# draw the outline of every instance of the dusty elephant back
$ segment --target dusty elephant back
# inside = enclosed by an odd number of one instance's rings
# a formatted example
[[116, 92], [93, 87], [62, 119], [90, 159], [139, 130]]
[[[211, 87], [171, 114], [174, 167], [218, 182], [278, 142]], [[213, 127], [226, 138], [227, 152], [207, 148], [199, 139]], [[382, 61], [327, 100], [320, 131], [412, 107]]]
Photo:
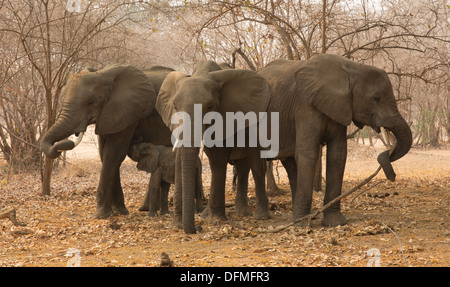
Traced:
[[157, 94], [158, 94], [162, 84], [164, 80], [169, 73], [175, 71], [171, 68], [160, 66], [154, 66], [149, 69], [145, 70], [144, 71], [144, 72], [149, 78]]

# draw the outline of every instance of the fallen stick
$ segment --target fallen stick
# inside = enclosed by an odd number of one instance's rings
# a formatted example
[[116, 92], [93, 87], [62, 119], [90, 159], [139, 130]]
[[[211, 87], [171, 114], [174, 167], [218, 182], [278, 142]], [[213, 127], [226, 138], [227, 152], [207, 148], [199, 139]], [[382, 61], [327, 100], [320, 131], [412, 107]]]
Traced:
[[301, 218], [297, 219], [289, 224], [278, 228], [269, 230], [256, 231], [254, 232], [263, 233], [277, 233], [290, 227], [304, 220], [310, 220], [318, 215], [324, 211], [329, 207], [338, 201], [348, 196], [358, 190], [363, 186], [370, 182], [374, 177], [378, 174], [382, 167], [380, 165], [377, 170], [367, 178], [354, 187], [350, 190], [342, 194], [331, 201], [315, 212]]
[[0, 213], [0, 219], [6, 219], [6, 218], [10, 220], [14, 225], [19, 226], [26, 226], [26, 224], [18, 222], [18, 221], [16, 218], [16, 210], [14, 209], [13, 209], [3, 212]]

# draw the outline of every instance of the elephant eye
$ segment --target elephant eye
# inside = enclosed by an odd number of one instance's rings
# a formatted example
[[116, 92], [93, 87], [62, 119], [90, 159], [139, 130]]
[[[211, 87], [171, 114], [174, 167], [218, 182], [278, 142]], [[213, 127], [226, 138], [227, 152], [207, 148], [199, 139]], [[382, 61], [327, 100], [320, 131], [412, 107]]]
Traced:
[[88, 106], [92, 106], [94, 103], [94, 101], [89, 101], [88, 104]]

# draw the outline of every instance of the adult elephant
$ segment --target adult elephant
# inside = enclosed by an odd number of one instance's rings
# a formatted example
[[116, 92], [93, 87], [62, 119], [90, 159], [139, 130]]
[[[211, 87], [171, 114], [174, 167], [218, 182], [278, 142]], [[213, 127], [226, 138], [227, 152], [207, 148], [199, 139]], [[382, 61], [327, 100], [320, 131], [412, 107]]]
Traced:
[[[79, 143], [88, 125], [96, 124], [95, 132], [99, 137], [99, 148], [102, 165], [100, 179], [97, 192], [97, 201], [96, 218], [107, 218], [114, 213], [123, 214], [128, 214], [124, 199], [120, 178], [120, 166], [126, 156], [133, 138], [139, 138], [146, 142], [162, 145], [171, 145], [170, 132], [155, 109], [156, 98], [164, 78], [173, 70], [161, 67], [156, 67], [144, 72], [132, 66], [114, 65], [97, 71], [93, 69], [86, 69], [79, 73], [71, 75], [63, 91], [64, 99], [62, 110], [56, 122], [43, 136], [41, 143], [41, 149], [49, 158], [56, 158], [65, 150], [71, 150]], [[74, 142], [66, 138], [73, 134], [80, 137]]]
[[[242, 112], [246, 114], [250, 112], [265, 112], [268, 106], [270, 95], [270, 90], [265, 80], [255, 72], [246, 70], [233, 69], [223, 66], [224, 70], [213, 61], [206, 61], [198, 64], [192, 75], [176, 72], [169, 74], [164, 81], [157, 99], [156, 107], [165, 123], [172, 129], [177, 128], [172, 124], [172, 116], [177, 112], [182, 112], [191, 118], [193, 125], [191, 134], [194, 134], [195, 121], [200, 120], [202, 136], [208, 126], [194, 114], [196, 104], [201, 104], [201, 111], [202, 115], [212, 112], [218, 112], [224, 120], [227, 112]], [[228, 162], [233, 160], [240, 173], [246, 175], [239, 178], [246, 178], [250, 168], [255, 179], [256, 201], [255, 217], [260, 219], [269, 218], [268, 201], [266, 194], [264, 178], [265, 170], [265, 162], [259, 157], [259, 148], [236, 148], [226, 147], [224, 139], [221, 145], [213, 146], [205, 144], [204, 150], [209, 159], [211, 171], [211, 189], [208, 204], [205, 211], [210, 218], [226, 219], [225, 208], [225, 188], [226, 170]], [[186, 233], [195, 233], [194, 216], [194, 206], [196, 161], [198, 156], [200, 143], [194, 141], [196, 136], [192, 136], [192, 145], [176, 147], [175, 172], [175, 195], [174, 199], [175, 219], [183, 228]], [[249, 213], [245, 184], [245, 189], [239, 189], [236, 198], [236, 207], [238, 212], [245, 215]]]
[[[394, 180], [395, 176], [390, 162], [397, 160], [405, 155], [410, 149], [412, 142], [411, 130], [398, 111], [391, 84], [386, 72], [375, 67], [356, 63], [335, 55], [317, 55], [306, 61], [277, 60], [269, 64], [258, 73], [267, 80], [272, 90], [272, 95], [268, 112], [279, 112], [280, 129], [280, 146], [277, 158], [281, 160], [287, 171], [292, 191], [293, 209], [293, 220], [298, 219], [311, 213], [314, 172], [321, 144], [327, 144], [326, 186], [324, 200], [324, 205], [341, 194], [347, 151], [346, 129], [352, 121], [361, 129], [365, 124], [378, 132], [383, 127], [393, 133], [398, 143], [390, 155], [386, 152], [379, 155], [379, 160], [389, 180]], [[324, 213], [322, 224], [326, 226], [344, 225], [347, 221], [340, 211], [340, 201], [328, 208]]]

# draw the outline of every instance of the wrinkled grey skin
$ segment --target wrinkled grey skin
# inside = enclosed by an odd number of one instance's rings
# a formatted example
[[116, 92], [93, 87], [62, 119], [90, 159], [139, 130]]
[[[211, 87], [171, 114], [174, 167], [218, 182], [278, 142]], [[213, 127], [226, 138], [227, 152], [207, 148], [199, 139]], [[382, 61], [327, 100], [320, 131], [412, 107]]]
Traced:
[[[372, 127], [375, 131], [380, 132], [380, 126], [390, 130], [396, 138], [397, 146], [390, 156], [387, 152], [380, 155], [379, 161], [390, 180], [396, 179], [390, 162], [397, 160], [405, 155], [410, 149], [412, 142], [411, 130], [398, 111], [390, 81], [385, 71], [371, 66], [359, 64], [334, 55], [317, 55], [308, 60], [302, 61], [275, 60], [258, 73], [265, 78], [271, 87], [272, 95], [268, 112], [279, 112], [280, 122], [280, 150], [277, 158], [281, 160], [287, 171], [292, 191], [294, 220], [310, 214], [311, 210], [314, 170], [319, 154], [319, 145], [327, 144], [326, 186], [324, 204], [326, 204], [341, 194], [347, 151], [346, 131], [352, 120], [360, 129], [365, 125]], [[345, 224], [347, 221], [340, 211], [339, 202], [325, 210], [322, 222], [324, 226], [335, 226]]]
[[[241, 111], [245, 114], [250, 111], [259, 112], [266, 111], [270, 97], [270, 90], [265, 80], [255, 72], [246, 70], [235, 70], [228, 67], [220, 66], [210, 60], [198, 64], [192, 76], [177, 72], [173, 72], [167, 76], [161, 88], [157, 101], [156, 107], [166, 125], [173, 129], [171, 122], [172, 115], [176, 112], [187, 112], [193, 120], [194, 104], [202, 104], [203, 115], [211, 111], [220, 112], [225, 119], [225, 113]], [[251, 170], [255, 179], [257, 204], [254, 216], [261, 219], [270, 217], [268, 210], [268, 201], [265, 191], [265, 163], [260, 157], [258, 148], [247, 148], [205, 147], [204, 152], [208, 156], [211, 169], [211, 191], [207, 207], [205, 211], [210, 219], [226, 220], [225, 209], [225, 189], [226, 169], [229, 161], [235, 160], [235, 165], [239, 166], [242, 174]], [[175, 216], [176, 224], [181, 225], [186, 233], [196, 233], [194, 222], [194, 203], [196, 162], [199, 152], [199, 147], [176, 147], [175, 171], [175, 185], [176, 189], [174, 198]], [[239, 213], [246, 214], [252, 212], [248, 206], [245, 185], [245, 189], [238, 190], [236, 201], [236, 206]], [[207, 127], [203, 125], [203, 131]]]
[[[148, 211], [148, 216], [157, 216], [157, 210], [160, 209], [160, 215], [169, 213], [168, 206], [168, 196], [170, 185], [175, 183], [175, 152], [172, 151], [172, 147], [158, 145], [154, 145], [150, 143], [133, 143], [129, 150], [128, 155], [131, 159], [137, 162], [137, 169], [151, 173], [150, 181], [146, 195], [139, 210], [142, 211]], [[204, 198], [202, 182], [202, 164], [199, 157], [196, 164], [195, 202], [197, 212], [203, 212], [203, 207], [202, 202]]]
[[158, 91], [165, 77], [173, 70], [161, 67], [152, 68], [145, 73], [132, 66], [113, 65], [97, 71], [90, 69], [85, 70], [70, 77], [63, 91], [64, 99], [62, 111], [55, 123], [43, 136], [41, 143], [41, 149], [49, 158], [55, 158], [60, 155], [60, 151], [73, 149], [73, 142], [65, 139], [71, 135], [86, 131], [87, 125], [96, 124], [95, 132], [99, 137], [99, 151], [102, 164], [100, 179], [97, 192], [97, 201], [96, 218], [109, 218], [113, 213], [124, 214], [129, 214], [125, 206], [120, 177], [120, 166], [126, 156], [133, 138], [140, 138], [146, 142], [150, 142], [160, 145], [171, 145], [170, 137], [171, 132], [162, 121], [158, 113], [154, 108]]

